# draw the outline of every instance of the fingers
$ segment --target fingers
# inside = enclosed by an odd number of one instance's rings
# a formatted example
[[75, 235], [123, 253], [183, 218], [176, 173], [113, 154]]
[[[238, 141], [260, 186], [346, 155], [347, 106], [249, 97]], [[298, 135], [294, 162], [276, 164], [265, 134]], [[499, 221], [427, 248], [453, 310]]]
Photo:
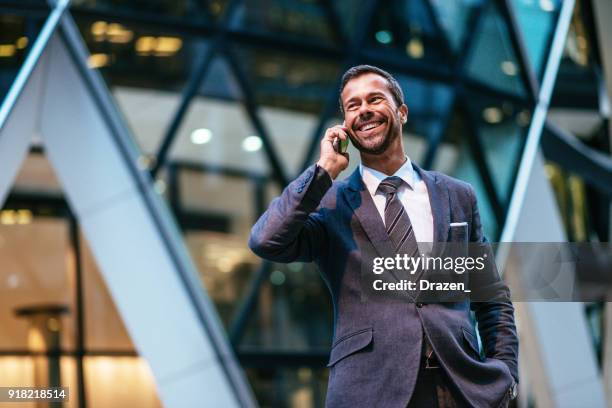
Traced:
[[333, 142], [336, 137], [341, 139], [343, 140], [347, 140], [348, 136], [348, 132], [347, 134], [348, 129], [344, 126], [340, 125], [336, 125], [326, 130], [324, 137], [327, 140]]

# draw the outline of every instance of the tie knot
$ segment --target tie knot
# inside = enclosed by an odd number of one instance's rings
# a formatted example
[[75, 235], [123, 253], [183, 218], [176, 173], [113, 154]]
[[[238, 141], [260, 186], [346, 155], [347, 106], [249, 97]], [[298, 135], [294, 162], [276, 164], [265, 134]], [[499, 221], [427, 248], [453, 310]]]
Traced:
[[398, 189], [403, 182], [402, 178], [395, 176], [391, 176], [393, 177], [388, 177], [381, 181], [378, 187], [378, 191], [382, 192], [386, 196], [393, 193], [396, 193]]

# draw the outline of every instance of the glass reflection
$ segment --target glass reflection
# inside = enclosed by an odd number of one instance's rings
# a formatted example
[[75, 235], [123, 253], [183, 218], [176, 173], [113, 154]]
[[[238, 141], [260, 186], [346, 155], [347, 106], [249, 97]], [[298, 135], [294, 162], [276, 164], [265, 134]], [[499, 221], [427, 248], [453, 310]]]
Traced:
[[469, 183], [473, 186], [476, 191], [481, 219], [483, 226], [484, 233], [491, 242], [498, 238], [499, 231], [499, 226], [492, 205], [490, 196], [483, 181], [482, 176], [477, 166], [473, 148], [466, 122], [468, 120], [462, 112], [456, 111], [453, 115], [446, 138], [439, 147], [434, 160], [433, 169], [452, 176]]
[[483, 0], [430, 0], [437, 13], [441, 25], [444, 30], [449, 42], [455, 51], [459, 51], [463, 44], [464, 36], [469, 28], [468, 23], [473, 13], [483, 4]]
[[520, 75], [520, 66], [511, 42], [507, 23], [503, 18], [494, 2], [490, 2], [485, 8], [479, 22], [478, 26], [474, 28], [476, 31], [468, 60], [467, 74], [475, 80], [496, 89], [520, 96], [526, 96], [526, 91]]
[[548, 49], [556, 23], [560, 8], [561, 0], [514, 0], [512, 3], [519, 28], [522, 34], [523, 40], [534, 71], [540, 79], [543, 74], [544, 63], [548, 53]]

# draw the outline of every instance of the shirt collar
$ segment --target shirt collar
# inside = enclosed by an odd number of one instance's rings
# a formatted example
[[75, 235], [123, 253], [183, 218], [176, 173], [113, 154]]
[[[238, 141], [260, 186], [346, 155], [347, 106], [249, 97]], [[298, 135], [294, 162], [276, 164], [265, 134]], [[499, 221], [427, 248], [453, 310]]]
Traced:
[[[368, 190], [373, 197], [376, 193], [380, 182], [389, 176], [381, 172], [368, 167], [360, 163], [359, 170], [362, 178]], [[402, 166], [392, 175], [399, 177], [410, 186], [411, 189], [414, 189], [415, 179], [415, 173], [410, 158], [406, 155], [406, 160]]]

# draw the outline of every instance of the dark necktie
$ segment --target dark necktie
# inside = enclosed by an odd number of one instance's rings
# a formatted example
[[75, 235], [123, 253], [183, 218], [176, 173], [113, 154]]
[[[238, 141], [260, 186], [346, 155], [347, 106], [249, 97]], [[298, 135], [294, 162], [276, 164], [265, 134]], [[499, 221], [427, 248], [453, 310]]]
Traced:
[[384, 194], [386, 198], [386, 202], [384, 214], [386, 231], [399, 254], [406, 254], [409, 256], [418, 256], [418, 248], [411, 221], [400, 200], [397, 193], [398, 189], [403, 182], [402, 178], [395, 176], [384, 178], [378, 187], [378, 191]]
[[[403, 180], [395, 175], [384, 179], [379, 185], [378, 190], [385, 195], [386, 199], [385, 212], [385, 225], [387, 233], [394, 244], [398, 254], [408, 254], [408, 256], [418, 256], [418, 247], [411, 221], [401, 202], [398, 197], [397, 192]], [[430, 342], [423, 330], [423, 353], [428, 367], [432, 359], [434, 353]]]

